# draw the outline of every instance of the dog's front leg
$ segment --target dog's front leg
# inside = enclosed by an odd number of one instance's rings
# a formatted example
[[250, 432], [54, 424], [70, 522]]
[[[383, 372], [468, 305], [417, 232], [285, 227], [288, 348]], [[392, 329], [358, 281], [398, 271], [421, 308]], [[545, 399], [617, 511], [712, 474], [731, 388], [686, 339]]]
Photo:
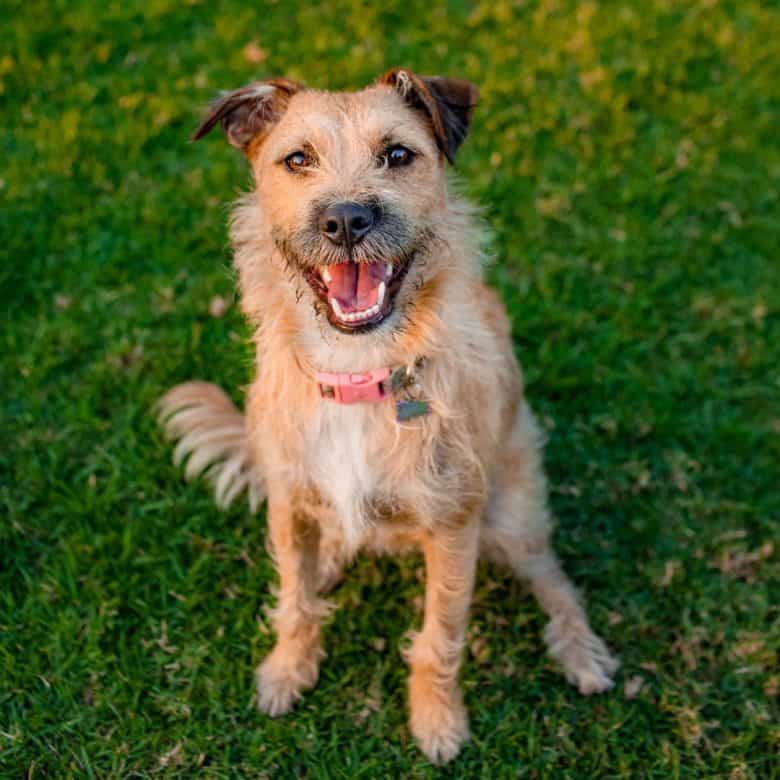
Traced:
[[317, 681], [319, 663], [323, 655], [320, 637], [320, 622], [327, 610], [327, 604], [316, 596], [319, 527], [316, 521], [295, 511], [290, 493], [278, 485], [269, 485], [268, 517], [269, 547], [276, 564], [279, 576], [278, 603], [272, 614], [277, 636], [276, 645], [257, 670], [258, 704], [260, 710], [272, 716], [277, 716], [288, 712], [305, 689], [312, 687]]
[[477, 557], [480, 513], [475, 511], [459, 521], [457, 527], [443, 527], [429, 533], [423, 542], [426, 571], [425, 613], [422, 631], [415, 635], [407, 656], [411, 669], [409, 684], [410, 704], [410, 728], [420, 748], [433, 763], [445, 763], [456, 756], [462, 744], [469, 736], [467, 715], [457, 680], [473, 587]]

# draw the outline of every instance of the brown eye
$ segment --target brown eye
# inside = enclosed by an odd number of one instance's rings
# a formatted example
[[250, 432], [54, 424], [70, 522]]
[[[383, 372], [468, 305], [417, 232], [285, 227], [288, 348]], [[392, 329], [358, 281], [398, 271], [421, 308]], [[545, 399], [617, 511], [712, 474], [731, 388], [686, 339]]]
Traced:
[[411, 150], [401, 145], [394, 145], [387, 149], [383, 157], [389, 167], [399, 167], [407, 165], [413, 161], [414, 154]]
[[303, 151], [296, 151], [289, 155], [284, 159], [284, 163], [288, 170], [292, 172], [297, 172], [306, 168], [312, 165], [312, 158]]

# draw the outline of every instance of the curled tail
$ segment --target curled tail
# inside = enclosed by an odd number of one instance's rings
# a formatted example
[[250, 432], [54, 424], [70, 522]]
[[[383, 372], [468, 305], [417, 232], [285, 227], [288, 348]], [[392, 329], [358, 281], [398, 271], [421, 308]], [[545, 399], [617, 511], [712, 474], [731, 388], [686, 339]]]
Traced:
[[178, 467], [186, 458], [185, 478], [191, 480], [203, 474], [214, 486], [215, 499], [218, 506], [224, 509], [246, 489], [250, 506], [254, 512], [265, 496], [263, 481], [252, 460], [244, 417], [225, 392], [215, 385], [207, 382], [193, 381], [175, 386], [162, 397], [158, 404], [158, 418], [169, 438], [178, 442], [174, 451], [174, 462]]

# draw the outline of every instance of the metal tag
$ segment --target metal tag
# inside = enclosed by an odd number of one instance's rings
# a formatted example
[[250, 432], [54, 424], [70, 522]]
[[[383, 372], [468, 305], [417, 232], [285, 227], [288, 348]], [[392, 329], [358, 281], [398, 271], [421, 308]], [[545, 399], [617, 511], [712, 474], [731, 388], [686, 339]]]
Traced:
[[429, 414], [431, 410], [429, 402], [416, 400], [410, 400], [406, 401], [396, 401], [396, 421], [403, 422], [411, 419]]

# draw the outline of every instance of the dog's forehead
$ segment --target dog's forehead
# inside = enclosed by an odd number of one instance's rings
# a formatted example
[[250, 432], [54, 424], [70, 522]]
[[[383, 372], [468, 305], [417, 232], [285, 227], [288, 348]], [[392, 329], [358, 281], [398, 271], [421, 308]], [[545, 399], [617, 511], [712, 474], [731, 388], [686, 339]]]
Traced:
[[357, 92], [334, 92], [306, 90], [293, 96], [278, 128], [278, 136], [301, 142], [307, 141], [314, 144], [326, 144], [333, 141], [375, 143], [389, 137], [401, 141], [398, 135], [406, 136], [407, 140], [422, 143], [429, 133], [424, 120], [419, 113], [411, 110], [394, 90], [385, 86], [376, 86]]

